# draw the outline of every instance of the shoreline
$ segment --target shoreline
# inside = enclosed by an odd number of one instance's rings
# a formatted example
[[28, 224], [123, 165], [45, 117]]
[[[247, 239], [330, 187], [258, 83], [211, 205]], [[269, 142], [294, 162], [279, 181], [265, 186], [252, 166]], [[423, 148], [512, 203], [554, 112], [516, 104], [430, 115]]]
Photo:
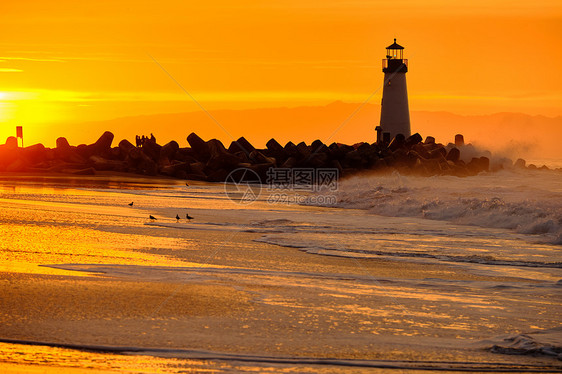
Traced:
[[[52, 349], [60, 349], [86, 353], [87, 352], [106, 356], [110, 359], [120, 358], [125, 360], [148, 356], [160, 362], [160, 366], [171, 365], [167, 360], [175, 360], [174, 366], [179, 366], [177, 360], [187, 360], [190, 366], [204, 366], [214, 367], [218, 361], [222, 367], [255, 364], [261, 367], [269, 367], [279, 369], [284, 366], [321, 371], [325, 368], [331, 373], [336, 368], [343, 371], [348, 370], [372, 372], [373, 369], [385, 369], [391, 372], [397, 370], [406, 370], [410, 372], [435, 373], [464, 371], [495, 372], [519, 371], [526, 372], [557, 373], [562, 372], [562, 367], [538, 361], [533, 363], [523, 363], [515, 358], [511, 361], [489, 362], [484, 360], [472, 361], [447, 361], [443, 362], [419, 359], [414, 360], [370, 359], [347, 359], [328, 357], [308, 357], [268, 356], [196, 350], [145, 348], [120, 346], [96, 346], [88, 345], [84, 346], [69, 344], [55, 344], [43, 342], [24, 341], [0, 339], [0, 345], [7, 344], [14, 346], [23, 346], [42, 347], [47, 350]], [[11, 363], [14, 372], [20, 372], [18, 365], [25, 367], [28, 365]], [[449, 346], [449, 351], [457, 349]], [[97, 370], [90, 367], [87, 371], [93, 370]], [[143, 366], [143, 371], [148, 368]]]
[[99, 172], [94, 175], [79, 175], [57, 172], [49, 172], [33, 171], [31, 172], [0, 172], [0, 181], [29, 181], [56, 182], [58, 181], [65, 182], [73, 180], [88, 182], [89, 181], [97, 182], [101, 181], [106, 182], [136, 183], [141, 184], [155, 184], [159, 183], [163, 184], [181, 184], [182, 182], [178, 179], [166, 176], [150, 176], [138, 174], [112, 171], [103, 171]]
[[[181, 186], [187, 181], [194, 184], [208, 184], [212, 185], [225, 183], [218, 181], [203, 181], [195, 179], [193, 180], [189, 179], [185, 180], [163, 175], [154, 176], [123, 172], [113, 171], [100, 171], [93, 175], [80, 175], [58, 172], [37, 171], [23, 172], [10, 172], [0, 171], [0, 181], [17, 182], [36, 182], [67, 183], [74, 180], [85, 184], [89, 182], [104, 182], [108, 188], [121, 188], [129, 184], [148, 185], [157, 185], [163, 189], [166, 184]], [[356, 177], [376, 175], [392, 175], [391, 171], [386, 172], [373, 170], [362, 170], [352, 175], [346, 176], [342, 180]], [[562, 167], [554, 169], [531, 169], [528, 171], [537, 172], [557, 172], [562, 173]], [[503, 169], [507, 171], [526, 171], [523, 169]], [[425, 177], [421, 175], [404, 174], [406, 176]], [[112, 186], [108, 184], [116, 183]], [[268, 184], [261, 184], [265, 186]], [[70, 187], [77, 187], [73, 185]]]

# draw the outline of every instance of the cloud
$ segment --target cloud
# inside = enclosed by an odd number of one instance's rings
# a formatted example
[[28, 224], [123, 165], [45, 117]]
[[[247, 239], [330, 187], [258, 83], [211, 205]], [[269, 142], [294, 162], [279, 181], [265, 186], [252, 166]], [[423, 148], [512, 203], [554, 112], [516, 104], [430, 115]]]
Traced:
[[[92, 92], [57, 90], [23, 90], [19, 91], [5, 91], [7, 101], [33, 100], [47, 102], [78, 102], [82, 103], [95, 102], [142, 102], [147, 101], [151, 102], [191, 101], [190, 97], [181, 91], [175, 92], [151, 92], [147, 91], [131, 92]], [[369, 97], [368, 93], [360, 93], [317, 91], [221, 91], [215, 92], [189, 92], [196, 100], [206, 102], [242, 102], [246, 101], [255, 102], [272, 102], [297, 100], [314, 101], [331, 101], [338, 100], [354, 102], [361, 102]]]
[[0, 56], [0, 61], [23, 61], [44, 62], [62, 62], [64, 61], [59, 59], [45, 58], [32, 58], [28, 57]]

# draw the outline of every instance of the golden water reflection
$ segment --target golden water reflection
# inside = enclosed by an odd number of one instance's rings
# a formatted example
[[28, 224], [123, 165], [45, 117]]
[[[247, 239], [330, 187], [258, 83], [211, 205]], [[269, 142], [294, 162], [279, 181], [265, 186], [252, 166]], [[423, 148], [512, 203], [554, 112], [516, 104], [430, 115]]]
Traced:
[[85, 204], [67, 204], [40, 201], [34, 202], [3, 199], [0, 214], [0, 249], [3, 259], [0, 263], [0, 271], [49, 274], [64, 274], [81, 275], [77, 272], [72, 272], [43, 267], [38, 265], [62, 264], [67, 263], [149, 265], [174, 266], [185, 266], [186, 262], [171, 257], [147, 253], [151, 249], [166, 248], [170, 250], [193, 248], [193, 244], [188, 238], [160, 237], [132, 233], [131, 227], [144, 227], [144, 221], [139, 217], [141, 213], [116, 207], [107, 208]]
[[92, 353], [84, 351], [37, 345], [28, 345], [0, 343], [0, 349], [3, 353], [0, 365], [0, 373], [52, 373], [71, 374], [87, 372], [92, 373], [123, 372], [178, 373], [190, 373], [213, 372], [225, 368], [232, 367], [231, 365], [210, 361], [163, 358], [138, 355], [127, 355], [104, 353]]
[[[155, 244], [153, 238], [141, 235], [113, 233], [78, 227], [52, 226], [2, 225], [0, 229], [0, 237], [5, 238], [0, 245], [4, 260], [0, 263], [0, 272], [21, 272], [26, 273], [88, 275], [85, 273], [64, 271], [38, 265], [74, 263], [99, 264], [157, 265], [166, 266], [186, 266], [186, 262], [163, 256], [140, 252], [134, 249], [149, 248]], [[187, 244], [182, 240], [171, 238], [158, 238], [159, 245], [165, 245], [169, 248], [183, 248]]]

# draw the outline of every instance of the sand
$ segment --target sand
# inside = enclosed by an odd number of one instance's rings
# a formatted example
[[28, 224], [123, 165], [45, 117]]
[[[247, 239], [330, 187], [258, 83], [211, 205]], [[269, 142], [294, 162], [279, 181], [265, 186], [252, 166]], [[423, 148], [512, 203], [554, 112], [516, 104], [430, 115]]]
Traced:
[[[94, 372], [152, 369], [169, 372], [205, 369], [238, 371], [243, 369], [234, 357], [245, 357], [251, 370], [259, 371], [260, 365], [288, 371], [305, 365], [312, 372], [322, 371], [305, 360], [315, 359], [362, 360], [380, 368], [395, 359], [409, 368], [451, 361], [469, 367], [492, 362], [509, 367], [552, 369], [557, 363], [556, 358], [500, 355], [470, 344], [495, 335], [531, 328], [538, 320], [548, 326], [558, 323], [559, 316], [552, 300], [533, 301], [528, 309], [520, 308], [528, 302], [524, 289], [505, 298], [500, 291], [481, 294], [461, 284], [530, 283], [522, 279], [483, 275], [453, 265], [382, 259], [359, 260], [342, 257], [313, 255], [299, 250], [258, 242], [259, 233], [174, 227], [174, 220], [168, 220], [165, 226], [151, 226], [144, 211], [127, 209], [130, 197], [91, 192], [95, 199], [82, 209], [67, 196], [55, 195], [54, 201], [41, 205], [42, 215], [36, 215], [34, 202], [13, 204], [3, 208], [4, 219], [14, 223], [5, 234], [13, 236], [4, 246], [19, 246], [0, 260], [0, 341], [9, 342], [0, 358], [2, 370], [16, 372], [55, 367], [89, 368]], [[116, 366], [109, 365], [112, 356], [103, 350], [118, 352], [144, 351], [149, 356], [128, 361], [115, 355]], [[217, 221], [212, 212], [201, 209], [195, 214], [198, 220]], [[150, 207], [162, 215], [173, 216], [155, 200]], [[25, 348], [15, 342], [44, 343], [51, 347]], [[101, 198], [118, 207], [105, 215]], [[293, 212], [279, 211], [275, 216], [290, 217]], [[536, 311], [535, 315], [520, 315], [521, 310]], [[52, 346], [63, 346], [74, 349], [59, 351]], [[298, 361], [289, 365], [287, 357]], [[95, 349], [94, 353], [77, 350]], [[320, 210], [310, 207], [311, 214]], [[442, 283], [435, 288], [435, 279]]]
[[[423, 335], [430, 330], [412, 329], [410, 333], [424, 337], [424, 346], [416, 346], [415, 339], [405, 340], [397, 334], [407, 326], [391, 314], [410, 314], [410, 310], [417, 310], [419, 301], [411, 300], [415, 295], [407, 295], [403, 285], [398, 289], [383, 280], [389, 276], [398, 274], [420, 279], [436, 277], [453, 279], [496, 280], [490, 277], [479, 277], [451, 267], [377, 260], [366, 261], [359, 267], [350, 259], [315, 256], [295, 250], [286, 251], [281, 258], [277, 247], [259, 243], [253, 250], [260, 250], [260, 256], [247, 249], [243, 250], [234, 245], [221, 251], [211, 262], [215, 265], [231, 264], [227, 271], [245, 264], [244, 269], [254, 269], [258, 273], [220, 274], [185, 271], [181, 277], [167, 268], [115, 265], [106, 268], [115, 273], [75, 277], [43, 274], [0, 273], [0, 336], [4, 338], [65, 344], [189, 349], [250, 354], [315, 357], [335, 356], [348, 359], [398, 359], [457, 358], [466, 354], [462, 345], [456, 344], [454, 331], [449, 335], [450, 345], [446, 353], [440, 352], [442, 343], [431, 344], [432, 337]], [[351, 279], [315, 279], [311, 274], [335, 274], [336, 269], [341, 274], [349, 274]], [[269, 269], [295, 272], [282, 280], [271, 276]], [[416, 322], [437, 320], [440, 312], [436, 310], [418, 318]], [[103, 265], [76, 265], [75, 268], [98, 269]], [[367, 283], [357, 285], [352, 276], [362, 277]], [[362, 301], [353, 300], [351, 294], [364, 295]], [[368, 283], [371, 275], [375, 275], [381, 282]], [[471, 355], [490, 356], [485, 352], [471, 352]], [[198, 261], [199, 252], [191, 260]]]

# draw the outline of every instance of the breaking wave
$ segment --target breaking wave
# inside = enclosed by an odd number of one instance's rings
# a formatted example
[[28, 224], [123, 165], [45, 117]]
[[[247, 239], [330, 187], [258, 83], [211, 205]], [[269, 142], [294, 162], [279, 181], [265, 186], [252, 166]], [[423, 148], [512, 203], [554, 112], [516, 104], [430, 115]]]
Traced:
[[562, 179], [560, 173], [518, 173], [505, 171], [465, 178], [449, 177], [438, 177], [430, 178], [403, 176], [396, 173], [390, 176], [358, 176], [341, 181], [336, 195], [337, 203], [333, 207], [363, 209], [378, 215], [394, 217], [414, 217], [435, 220], [447, 221], [457, 224], [506, 229], [530, 236], [537, 242], [562, 245]]

